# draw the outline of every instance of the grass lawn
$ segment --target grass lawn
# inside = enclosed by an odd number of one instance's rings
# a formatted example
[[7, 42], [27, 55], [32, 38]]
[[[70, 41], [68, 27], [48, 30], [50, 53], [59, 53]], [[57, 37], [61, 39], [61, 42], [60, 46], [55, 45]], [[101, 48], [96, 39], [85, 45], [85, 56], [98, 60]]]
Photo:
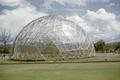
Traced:
[[0, 64], [6, 64], [19, 63], [39, 63], [52, 62], [86, 62], [99, 61], [97, 62], [104, 61], [102, 62], [106, 61], [104, 62], [111, 61], [119, 61], [120, 63], [120, 54], [118, 55], [111, 55], [111, 56], [104, 54], [106, 55], [102, 54], [104, 56], [99, 56], [87, 58], [75, 59], [69, 59], [58, 61], [60, 60], [56, 61], [48, 61], [50, 60], [46, 61], [48, 60], [44, 61], [17, 61], [6, 59], [0, 57]]
[[0, 80], [120, 80], [120, 63], [118, 62], [110, 63], [110, 62], [108, 63], [72, 63], [62, 64], [64, 63], [60, 64], [14, 64], [12, 65], [13, 64], [5, 65], [0, 65]]

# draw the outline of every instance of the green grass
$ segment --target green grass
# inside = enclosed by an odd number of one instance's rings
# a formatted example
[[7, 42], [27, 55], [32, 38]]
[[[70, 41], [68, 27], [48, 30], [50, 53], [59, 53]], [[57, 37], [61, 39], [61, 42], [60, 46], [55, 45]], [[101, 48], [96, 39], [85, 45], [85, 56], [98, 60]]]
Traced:
[[0, 64], [5, 64], [3, 63], [8, 64], [11, 63], [9, 64], [14, 63], [43, 63], [48, 62], [46, 63], [51, 62], [90, 62], [94, 61], [92, 62], [96, 61], [99, 62], [104, 61], [108, 62], [106, 61], [119, 61], [120, 63], [120, 55], [116, 55], [108, 56], [104, 55], [106, 56], [99, 56], [87, 58], [73, 59], [67, 59], [63, 60], [51, 61], [53, 60], [49, 61], [45, 60], [47, 61], [17, 61], [6, 59], [0, 57]]
[[0, 80], [120, 80], [120, 64], [119, 62], [117, 63], [79, 63], [75, 64], [77, 63], [63, 64], [19, 64], [9, 65], [11, 64], [7, 65], [0, 65]]

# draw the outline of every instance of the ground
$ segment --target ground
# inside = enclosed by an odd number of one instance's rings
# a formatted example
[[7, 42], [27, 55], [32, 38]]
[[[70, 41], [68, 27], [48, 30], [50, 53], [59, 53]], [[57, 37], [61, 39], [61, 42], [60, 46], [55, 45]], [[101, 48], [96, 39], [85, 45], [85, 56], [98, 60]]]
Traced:
[[10, 64], [0, 65], [0, 80], [120, 80], [120, 62], [110, 62], [106, 63], [68, 63], [64, 64], [66, 63], [52, 64]]
[[0, 57], [0, 64], [7, 64], [11, 63], [9, 64], [14, 63], [44, 63], [48, 62], [46, 63], [51, 62], [111, 62], [109, 61], [114, 62], [112, 61], [116, 62], [120, 62], [120, 54], [104, 53], [96, 53], [96, 56], [94, 57], [87, 58], [89, 57], [85, 58], [83, 58], [77, 59], [79, 58], [75, 59], [67, 59], [59, 61], [60, 60], [54, 61], [46, 61], [48, 60], [44, 61], [31, 61], [33, 62], [29, 61], [19, 61], [9, 60], [9, 57], [8, 56], [4, 57]]
[[[8, 59], [8, 57], [4, 58], [1, 57], [0, 60], [0, 80], [120, 80], [120, 55], [116, 54], [97, 54], [97, 56], [95, 57], [87, 58], [77, 59], [73, 59], [54, 62], [52, 61], [31, 61], [13, 61]], [[66, 62], [68, 63], [65, 63]], [[75, 63], [76, 62], [78, 63]]]

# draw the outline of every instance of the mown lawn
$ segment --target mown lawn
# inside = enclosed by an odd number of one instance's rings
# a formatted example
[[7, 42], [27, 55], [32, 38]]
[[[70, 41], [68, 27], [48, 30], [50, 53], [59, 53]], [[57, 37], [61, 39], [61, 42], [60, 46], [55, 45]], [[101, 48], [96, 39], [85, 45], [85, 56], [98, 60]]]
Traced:
[[107, 63], [71, 63], [67, 64], [69, 63], [64, 64], [66, 63], [58, 64], [18, 64], [0, 65], [0, 80], [120, 80], [120, 63], [118, 62], [110, 63], [111, 62]]
[[112, 61], [120, 62], [120, 54], [118, 55], [102, 54], [101, 54], [99, 55], [98, 55], [94, 57], [86, 58], [88, 57], [84, 58], [76, 59], [71, 59], [59, 60], [55, 60], [51, 61], [53, 60], [39, 61], [16, 61], [4, 58], [0, 57], [0, 64], [6, 64], [19, 63], [43, 63], [56, 62], [54, 63], [59, 62], [111, 62], [109, 61], [113, 62]]

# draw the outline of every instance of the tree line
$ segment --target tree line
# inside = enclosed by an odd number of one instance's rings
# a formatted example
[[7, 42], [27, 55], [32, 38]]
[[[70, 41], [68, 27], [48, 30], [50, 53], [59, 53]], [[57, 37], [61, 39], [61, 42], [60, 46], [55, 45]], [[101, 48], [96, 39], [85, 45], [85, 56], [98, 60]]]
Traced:
[[[100, 40], [94, 43], [95, 51], [99, 53], [120, 53], [120, 42], [117, 42], [107, 43], [103, 40]], [[0, 30], [0, 53], [6, 53], [4, 54], [9, 53], [11, 53], [12, 47], [14, 45], [10, 44], [13, 43], [13, 39], [12, 39], [10, 31], [6, 30], [8, 29], [2, 28]]]
[[120, 42], [116, 42], [106, 43], [104, 42], [106, 41], [100, 40], [94, 43], [95, 51], [101, 53], [119, 53], [120, 55]]

